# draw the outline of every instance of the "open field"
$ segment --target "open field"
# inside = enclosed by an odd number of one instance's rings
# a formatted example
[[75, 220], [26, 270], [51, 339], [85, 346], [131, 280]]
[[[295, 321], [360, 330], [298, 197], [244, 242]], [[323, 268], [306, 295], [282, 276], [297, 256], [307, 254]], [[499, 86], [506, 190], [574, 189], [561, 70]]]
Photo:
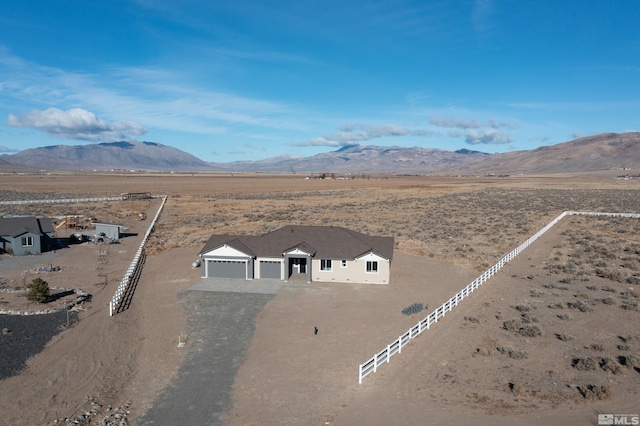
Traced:
[[[564, 210], [640, 212], [640, 182], [614, 180], [611, 175], [486, 178], [458, 177], [384, 177], [350, 180], [307, 180], [297, 176], [103, 175], [4, 176], [0, 177], [0, 200], [115, 195], [125, 192], [149, 192], [171, 196], [150, 242], [148, 262], [130, 309], [111, 319], [105, 302], [117, 285], [119, 256], [110, 261], [110, 279], [75, 326], [59, 334], [42, 353], [30, 360], [23, 375], [0, 381], [0, 408], [12, 416], [13, 424], [41, 424], [85, 408], [88, 396], [114, 406], [131, 400], [132, 415], [141, 415], [177, 372], [184, 355], [173, 346], [178, 333], [185, 330], [185, 316], [177, 296], [196, 282], [200, 272], [189, 266], [210, 233], [260, 234], [288, 224], [339, 225], [370, 234], [395, 236], [398, 258], [393, 267], [391, 286], [347, 287], [319, 284], [305, 289], [287, 288], [267, 303], [257, 320], [254, 338], [233, 386], [233, 406], [225, 418], [227, 424], [420, 424], [428, 415], [435, 423], [452, 419], [453, 412], [464, 425], [476, 419], [495, 424], [529, 423], [593, 422], [595, 412], [636, 412], [640, 379], [640, 334], [637, 330], [640, 275], [640, 223], [635, 219], [608, 219], [573, 217], [564, 220], [447, 317], [358, 387], [356, 367], [422, 317], [402, 315], [401, 310], [415, 302], [428, 302], [432, 309]], [[136, 215], [157, 208], [155, 200], [66, 205], [0, 206], [1, 214], [79, 215], [123, 223], [138, 232], [145, 228]], [[84, 374], [56, 360], [68, 372], [51, 378], [45, 366], [73, 341], [79, 367], [83, 353], [91, 374]], [[32, 397], [33, 413], [27, 414], [25, 405], [15, 408], [16, 399], [5, 395], [9, 389], [25, 398], [41, 379], [48, 384]], [[293, 338], [311, 321], [321, 321], [322, 339]], [[85, 254], [85, 273], [95, 274], [97, 254]], [[82, 282], [75, 287], [90, 287], [96, 293], [96, 282]], [[283, 362], [279, 347], [285, 347], [287, 363]], [[68, 257], [69, 267], [82, 256]], [[136, 247], [133, 238], [122, 247]], [[105, 343], [110, 350], [98, 350]]]

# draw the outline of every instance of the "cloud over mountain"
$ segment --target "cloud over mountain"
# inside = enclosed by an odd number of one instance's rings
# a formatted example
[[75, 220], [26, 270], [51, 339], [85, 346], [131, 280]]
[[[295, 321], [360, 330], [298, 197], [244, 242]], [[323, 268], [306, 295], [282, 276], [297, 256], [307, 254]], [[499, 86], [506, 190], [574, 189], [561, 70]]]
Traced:
[[482, 131], [468, 130], [465, 135], [465, 142], [470, 145], [487, 144], [503, 144], [512, 143], [514, 139], [509, 136], [505, 135], [500, 131], [496, 129], [488, 129], [490, 130]]
[[79, 108], [75, 108], [64, 111], [57, 108], [49, 108], [43, 111], [33, 110], [18, 116], [9, 113], [7, 124], [12, 127], [31, 128], [41, 130], [56, 138], [80, 140], [98, 142], [102, 141], [133, 140], [133, 136], [144, 134], [148, 130], [136, 123], [126, 121], [110, 122], [99, 118], [92, 112]]
[[325, 146], [338, 147], [355, 144], [381, 137], [425, 136], [434, 136], [436, 132], [424, 129], [407, 129], [401, 126], [390, 124], [391, 125], [371, 126], [356, 126], [348, 125], [344, 126], [336, 133], [315, 138], [305, 141], [292, 143], [293, 146]]

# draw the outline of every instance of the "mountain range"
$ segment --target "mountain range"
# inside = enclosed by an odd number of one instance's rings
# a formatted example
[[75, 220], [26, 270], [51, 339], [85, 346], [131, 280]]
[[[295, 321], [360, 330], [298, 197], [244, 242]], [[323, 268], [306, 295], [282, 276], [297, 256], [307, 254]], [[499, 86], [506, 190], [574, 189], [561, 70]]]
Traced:
[[15, 172], [21, 169], [74, 170], [133, 170], [189, 172], [243, 172], [308, 174], [313, 173], [420, 174], [519, 174], [540, 174], [570, 172], [582, 172], [617, 169], [637, 169], [640, 165], [640, 132], [618, 133], [604, 133], [554, 145], [544, 146], [531, 150], [515, 151], [502, 154], [490, 154], [466, 149], [451, 151], [430, 148], [363, 145], [346, 145], [337, 150], [308, 157], [289, 155], [274, 157], [256, 161], [241, 161], [225, 163], [208, 163], [179, 149], [153, 142], [121, 142], [103, 143], [75, 146], [59, 145], [24, 150], [12, 155], [0, 155], [0, 172]]

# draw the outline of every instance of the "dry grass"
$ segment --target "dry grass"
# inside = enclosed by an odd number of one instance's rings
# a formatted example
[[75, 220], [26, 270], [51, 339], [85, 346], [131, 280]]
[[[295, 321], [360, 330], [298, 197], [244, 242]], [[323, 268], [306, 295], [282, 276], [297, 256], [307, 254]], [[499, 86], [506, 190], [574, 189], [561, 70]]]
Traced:
[[[261, 234], [289, 224], [305, 224], [342, 226], [370, 234], [394, 236], [399, 249], [409, 253], [427, 256], [482, 270], [487, 268], [562, 211], [573, 210], [640, 211], [640, 191], [621, 190], [532, 188], [528, 185], [545, 187], [546, 182], [497, 179], [491, 182], [447, 178], [389, 177], [366, 180], [338, 181], [305, 180], [298, 176], [266, 176], [110, 175], [96, 174], [88, 181], [82, 177], [62, 175], [38, 177], [18, 183], [7, 179], [0, 187], [0, 199], [21, 199], [116, 195], [125, 192], [148, 192], [170, 195], [165, 212], [150, 242], [150, 253], [181, 247], [200, 248], [211, 234]], [[134, 218], [142, 208], [126, 202], [95, 206], [69, 205], [16, 207], [2, 206], [0, 213], [7, 214], [84, 215], [102, 220], [125, 221]], [[632, 258], [640, 248], [640, 241], [626, 247], [630, 260], [623, 261], [626, 266], [622, 273], [602, 266], [599, 270], [602, 274], [611, 274], [623, 281], [638, 279], [638, 266]], [[610, 259], [605, 243], [583, 238], [598, 258]], [[557, 272], [581, 274], [576, 264], [559, 257], [563, 261]], [[582, 244], [568, 238], [567, 247]], [[612, 234], [620, 240], [624, 236]]]
[[[516, 180], [505, 182], [462, 181], [413, 177], [348, 181], [306, 181], [292, 177], [119, 177], [104, 180], [76, 192], [61, 184], [62, 178], [45, 195], [50, 198], [69, 196], [98, 196], [147, 191], [170, 194], [166, 208], [150, 241], [150, 253], [181, 247], [193, 248], [194, 256], [212, 233], [258, 235], [289, 224], [337, 225], [371, 234], [393, 236], [400, 250], [480, 270], [486, 269], [564, 210], [580, 210], [640, 212], [640, 191], [614, 188], [598, 189], [545, 185], [535, 188]], [[499, 313], [488, 307], [465, 317], [465, 326], [478, 332], [478, 339], [504, 338], [504, 343], [487, 345], [470, 342], [476, 350], [468, 353], [519, 365], [505, 365], [501, 371], [501, 389], [512, 397], [527, 396], [528, 404], [543, 404], [547, 399], [555, 404], [565, 401], [608, 399], [624, 379], [636, 385], [640, 369], [640, 338], [626, 325], [638, 323], [640, 268], [640, 220], [572, 216], [564, 220], [564, 232], [541, 265], [531, 265], [531, 271], [511, 278], [523, 290], [518, 299], [505, 301]], [[1, 214], [81, 215], [102, 220], [127, 223], [137, 219], [137, 212], [145, 210], [148, 200], [94, 205], [38, 205], [23, 207], [0, 206]], [[35, 198], [38, 186], [29, 181], [22, 190], [12, 181], [0, 182], [0, 198], [5, 199]], [[536, 361], [556, 352], [560, 361], [548, 372], [549, 365], [536, 365]], [[491, 404], [481, 389], [470, 398], [479, 406]], [[621, 320], [595, 323], [591, 319], [604, 312]], [[539, 379], [547, 374], [561, 385], [555, 387]], [[617, 382], [600, 386], [614, 376]], [[54, 185], [42, 180], [40, 188]], [[63, 177], [69, 186], [72, 178]], [[489, 335], [480, 334], [487, 328]]]

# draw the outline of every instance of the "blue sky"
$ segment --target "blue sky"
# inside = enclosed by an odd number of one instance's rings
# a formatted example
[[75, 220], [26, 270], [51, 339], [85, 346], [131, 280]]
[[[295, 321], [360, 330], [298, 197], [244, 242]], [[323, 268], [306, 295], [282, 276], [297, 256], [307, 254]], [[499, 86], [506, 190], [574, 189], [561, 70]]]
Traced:
[[355, 143], [361, 144], [505, 152], [564, 142], [594, 133], [640, 131], [640, 2], [636, 0], [527, 1], [487, 0], [291, 1], [127, 0], [91, 1], [12, 0], [4, 3], [0, 18], [0, 152], [10, 153], [34, 147], [63, 144], [70, 145], [127, 140], [151, 141], [180, 148], [206, 161], [223, 162], [260, 159], [287, 154], [307, 156]]

